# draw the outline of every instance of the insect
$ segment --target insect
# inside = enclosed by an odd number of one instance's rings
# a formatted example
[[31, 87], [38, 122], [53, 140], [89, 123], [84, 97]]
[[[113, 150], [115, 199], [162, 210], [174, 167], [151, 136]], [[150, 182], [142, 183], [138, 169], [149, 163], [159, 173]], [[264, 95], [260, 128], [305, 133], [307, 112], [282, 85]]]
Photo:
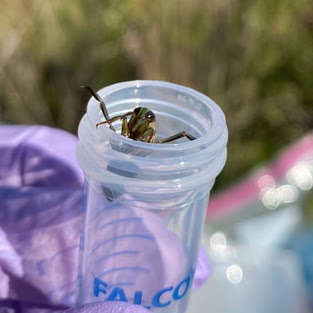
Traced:
[[197, 138], [184, 131], [182, 131], [173, 135], [160, 140], [156, 140], [156, 117], [153, 111], [146, 107], [136, 107], [131, 111], [127, 112], [123, 114], [112, 117], [109, 116], [106, 106], [103, 100], [98, 93], [88, 86], [83, 86], [81, 87], [86, 88], [99, 103], [100, 104], [100, 108], [106, 120], [96, 124], [97, 128], [99, 125], [108, 124], [111, 130], [116, 131], [112, 123], [120, 119], [122, 122], [121, 135], [134, 140], [139, 141], [151, 143], [166, 143], [174, 141], [181, 138], [185, 137], [190, 140], [194, 140]]

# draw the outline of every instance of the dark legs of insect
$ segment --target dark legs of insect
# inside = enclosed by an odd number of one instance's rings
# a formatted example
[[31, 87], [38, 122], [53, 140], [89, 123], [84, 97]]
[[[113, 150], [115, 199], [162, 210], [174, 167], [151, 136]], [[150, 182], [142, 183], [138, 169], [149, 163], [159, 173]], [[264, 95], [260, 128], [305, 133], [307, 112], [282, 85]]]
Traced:
[[[121, 116], [116, 116], [116, 117], [100, 122], [97, 124], [96, 125], [97, 128], [99, 125], [107, 124], [110, 124], [111, 126], [111, 123], [121, 118], [119, 117]], [[114, 130], [115, 132], [115, 129]]]
[[133, 112], [129, 112], [125, 113], [125, 114], [113, 117], [106, 120], [98, 123], [97, 125], [96, 123], [96, 127], [98, 127], [100, 125], [106, 124], [110, 124], [120, 119], [123, 120], [128, 116], [133, 114]]
[[166, 143], [177, 140], [178, 139], [185, 137], [192, 141], [196, 139], [197, 138], [188, 133], [184, 131], [182, 131], [178, 133], [163, 139], [156, 142], [157, 143]]
[[[115, 131], [115, 128], [113, 126], [111, 121], [110, 120], [108, 112], [106, 106], [104, 102], [97, 92], [92, 89], [91, 87], [87, 86], [81, 86], [81, 88], [84, 88], [88, 90], [99, 103], [100, 104], [100, 108], [105, 118], [107, 123], [109, 124], [109, 128], [114, 131]], [[98, 125], [103, 124], [103, 122], [96, 124], [96, 127], [98, 127]]]

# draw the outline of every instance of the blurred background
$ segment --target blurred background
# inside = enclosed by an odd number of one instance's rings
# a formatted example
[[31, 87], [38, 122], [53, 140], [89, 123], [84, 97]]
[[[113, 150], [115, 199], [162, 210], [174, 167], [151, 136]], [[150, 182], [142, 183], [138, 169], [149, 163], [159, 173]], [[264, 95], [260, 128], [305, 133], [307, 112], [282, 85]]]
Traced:
[[208, 95], [220, 105], [226, 114], [230, 134], [228, 162], [216, 185], [217, 189], [229, 184], [251, 169], [275, 155], [279, 150], [309, 131], [313, 126], [313, 4], [311, 0], [250, 1], [246, 0], [176, 0], [166, 1], [122, 0], [97, 0], [55, 1], [31, 0], [27, 1], [13, 0], [1, 0], [0, 37], [0, 120], [5, 123], [24, 124], [42, 124], [61, 128], [76, 134], [79, 120], [84, 114], [89, 95], [78, 87], [86, 83], [97, 89], [116, 82], [135, 79], [161, 79], [192, 87]]
[[[229, 214], [212, 216], [208, 223], [206, 243], [215, 273], [203, 295], [191, 304], [199, 306], [209, 293], [222, 303], [212, 303], [212, 312], [234, 312], [232, 305], [237, 301], [238, 312], [244, 312], [244, 306], [251, 313], [287, 312], [298, 313], [308, 311], [299, 309], [298, 302], [303, 306], [301, 289], [303, 277], [313, 306], [313, 242], [312, 220], [313, 156], [313, 137], [311, 132], [313, 125], [313, 0], [156, 0], [152, 1], [136, 0], [77, 0], [73, 1], [49, 0], [2, 0], [0, 26], [0, 122], [11, 124], [41, 124], [60, 128], [75, 134], [90, 95], [80, 89], [80, 85], [89, 85], [97, 89], [117, 82], [136, 79], [152, 79], [165, 80], [191, 87], [206, 94], [221, 106], [226, 116], [229, 130], [228, 159], [222, 174], [218, 177], [214, 191], [221, 191], [269, 162], [284, 149], [308, 133], [311, 150], [303, 165], [301, 157], [289, 166], [300, 166], [276, 177], [259, 172], [246, 185], [268, 180], [276, 188], [266, 188], [263, 199], [259, 193], [248, 203], [241, 203]], [[229, 296], [225, 302], [219, 295], [224, 292]], [[220, 212], [229, 207], [228, 203], [220, 205]], [[247, 189], [243, 188], [243, 197], [247, 196]], [[300, 186], [306, 178], [305, 189]], [[289, 180], [294, 172], [296, 179]], [[263, 289], [252, 289], [261, 285]]]

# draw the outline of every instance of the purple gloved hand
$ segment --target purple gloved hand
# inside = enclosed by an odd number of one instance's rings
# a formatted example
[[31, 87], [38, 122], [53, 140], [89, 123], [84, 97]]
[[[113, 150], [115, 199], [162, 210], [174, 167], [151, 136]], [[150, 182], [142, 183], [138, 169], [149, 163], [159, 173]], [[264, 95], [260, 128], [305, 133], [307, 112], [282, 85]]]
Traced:
[[62, 313], [148, 313], [152, 311], [150, 311], [141, 306], [137, 305], [130, 304], [126, 302], [118, 301], [108, 301], [104, 302], [98, 302], [77, 307], [62, 311]]
[[[30, 312], [34, 304], [41, 304], [43, 309], [53, 308], [53, 304], [57, 304], [53, 309], [58, 310], [66, 306], [71, 306], [75, 304], [79, 242], [81, 225], [81, 208], [83, 201], [83, 182], [84, 178], [76, 159], [77, 137], [60, 130], [39, 126], [0, 126], [0, 196], [1, 200], [0, 221], [0, 309], [2, 299], [11, 299], [2, 301], [2, 306], [14, 307], [18, 304], [22, 308], [19, 312]], [[63, 311], [68, 313], [73, 312], [122, 312], [143, 313], [148, 311], [142, 307], [121, 302], [112, 302], [111, 301], [73, 308]], [[199, 260], [194, 279], [195, 287], [199, 286], [206, 280], [210, 273], [207, 259], [205, 254], [200, 254]]]

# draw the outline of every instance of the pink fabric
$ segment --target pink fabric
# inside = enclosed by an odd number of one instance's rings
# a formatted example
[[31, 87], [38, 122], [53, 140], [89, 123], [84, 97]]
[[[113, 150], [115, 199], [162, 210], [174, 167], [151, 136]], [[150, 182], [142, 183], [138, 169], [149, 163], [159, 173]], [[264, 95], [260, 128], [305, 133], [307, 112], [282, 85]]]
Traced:
[[261, 168], [248, 177], [246, 177], [241, 181], [237, 183], [213, 197], [211, 197], [207, 212], [207, 220], [222, 215], [226, 215], [235, 212], [246, 206], [257, 199], [262, 189], [272, 187], [273, 182], [281, 180], [290, 168], [298, 162], [302, 160], [307, 160], [313, 157], [313, 134], [310, 133], [286, 149], [269, 165]]

